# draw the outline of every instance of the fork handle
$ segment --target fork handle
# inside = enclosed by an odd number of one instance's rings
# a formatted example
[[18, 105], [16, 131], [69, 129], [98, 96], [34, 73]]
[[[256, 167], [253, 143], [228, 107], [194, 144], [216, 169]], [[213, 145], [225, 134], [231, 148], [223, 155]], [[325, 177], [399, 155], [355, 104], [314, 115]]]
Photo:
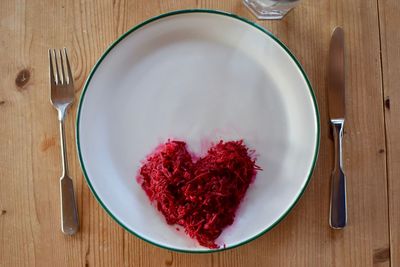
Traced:
[[63, 233], [68, 235], [72, 235], [78, 232], [79, 226], [78, 216], [75, 198], [72, 179], [68, 177], [61, 177], [60, 180], [60, 184], [61, 206], [61, 228]]
[[344, 120], [331, 120], [333, 130], [335, 153], [335, 163], [331, 178], [331, 190], [330, 213], [330, 226], [334, 229], [341, 229], [345, 227], [347, 223], [347, 215], [346, 192], [346, 177], [343, 171], [342, 156], [342, 142], [343, 134]]
[[61, 229], [64, 234], [73, 235], [78, 231], [79, 225], [78, 215], [72, 180], [69, 176], [68, 164], [67, 159], [67, 152], [66, 148], [65, 133], [64, 121], [63, 117], [60, 120], [60, 133], [62, 165], [62, 175], [60, 179], [60, 185], [61, 207]]
[[[68, 162], [67, 155], [67, 151], [65, 134], [64, 117], [62, 117], [59, 115], [60, 134], [61, 153], [62, 165], [62, 177], [70, 175], [69, 174]], [[62, 112], [65, 113], [65, 112], [66, 111]]]

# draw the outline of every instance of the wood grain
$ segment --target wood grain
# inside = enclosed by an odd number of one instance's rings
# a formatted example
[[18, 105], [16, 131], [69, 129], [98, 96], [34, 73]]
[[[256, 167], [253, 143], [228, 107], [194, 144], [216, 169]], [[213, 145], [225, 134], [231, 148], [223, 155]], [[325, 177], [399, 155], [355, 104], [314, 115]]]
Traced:
[[398, 27], [400, 20], [399, 14], [400, 12], [400, 2], [395, 0], [379, 1], [379, 15], [381, 35], [382, 63], [384, 98], [383, 104], [385, 113], [386, 133], [387, 141], [386, 139], [388, 175], [389, 212], [390, 226], [390, 245], [391, 249], [390, 254], [392, 266], [400, 266], [400, 179], [399, 181], [400, 173], [400, 120], [399, 122], [400, 114], [400, 63], [400, 33]]
[[[304, 0], [283, 21], [259, 22], [286, 43], [303, 65], [308, 74], [317, 96], [321, 117], [321, 146], [318, 163], [312, 180], [303, 197], [288, 217], [269, 233], [242, 247], [217, 254], [195, 255], [171, 252], [148, 244], [126, 232], [106, 214], [93, 197], [84, 181], [75, 152], [74, 137], [75, 104], [67, 119], [67, 139], [71, 172], [76, 188], [82, 230], [76, 236], [66, 237], [60, 233], [59, 200], [60, 151], [56, 114], [49, 102], [47, 49], [66, 46], [70, 51], [75, 80], [77, 100], [90, 69], [108, 45], [129, 28], [146, 19], [167, 11], [188, 8], [208, 8], [228, 11], [255, 20], [239, 0], [216, 1], [212, 0], [173, 0], [159, 1], [97, 0], [91, 1], [1, 0], [0, 17], [0, 74], [0, 192], [0, 266], [319, 266], [389, 266], [392, 257], [392, 266], [400, 265], [399, 254], [393, 251], [399, 247], [399, 197], [394, 194], [400, 190], [398, 162], [400, 129], [395, 119], [399, 117], [398, 69], [400, 61], [398, 43], [400, 38], [396, 30], [396, 11], [382, 3], [378, 6], [381, 13], [379, 24], [377, 0]], [[345, 134], [345, 170], [348, 177], [349, 225], [344, 231], [333, 231], [328, 227], [329, 181], [332, 164], [332, 141], [329, 137], [329, 129], [326, 105], [326, 67], [330, 34], [334, 25], [342, 25], [346, 33], [347, 71], [347, 122]], [[382, 32], [382, 56], [385, 96], [390, 98], [392, 108], [383, 110], [382, 75], [380, 51], [379, 25]], [[386, 154], [388, 159], [391, 243], [389, 240], [388, 196], [386, 174]], [[400, 8], [396, 0], [383, 0], [390, 6]], [[388, 141], [385, 149], [385, 116]]]

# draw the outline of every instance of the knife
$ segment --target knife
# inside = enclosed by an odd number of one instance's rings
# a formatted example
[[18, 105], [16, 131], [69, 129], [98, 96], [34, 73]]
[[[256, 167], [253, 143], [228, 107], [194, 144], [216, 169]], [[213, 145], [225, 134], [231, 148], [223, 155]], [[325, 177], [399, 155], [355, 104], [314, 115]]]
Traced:
[[334, 141], [335, 154], [334, 159], [334, 167], [331, 178], [330, 220], [330, 226], [334, 229], [341, 229], [345, 227], [347, 223], [346, 189], [346, 178], [343, 171], [342, 148], [343, 129], [345, 120], [345, 80], [344, 57], [344, 33], [342, 27], [336, 27], [333, 32], [331, 39], [329, 53], [329, 58], [328, 75], [329, 79], [328, 86], [328, 99], [330, 122], [332, 126]]

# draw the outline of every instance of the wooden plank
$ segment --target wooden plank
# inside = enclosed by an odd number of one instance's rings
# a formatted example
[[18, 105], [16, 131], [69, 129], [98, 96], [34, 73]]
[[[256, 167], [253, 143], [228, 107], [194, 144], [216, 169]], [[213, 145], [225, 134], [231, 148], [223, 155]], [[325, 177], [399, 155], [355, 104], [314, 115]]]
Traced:
[[400, 33], [398, 29], [400, 18], [398, 15], [400, 12], [400, 2], [395, 0], [378, 0], [379, 8], [380, 27], [382, 54], [382, 62], [384, 97], [385, 122], [386, 126], [386, 135], [387, 139], [386, 144], [387, 154], [389, 209], [390, 231], [390, 244], [392, 248], [390, 252], [391, 262], [391, 266], [400, 266], [400, 260], [400, 188], [400, 139], [400, 125], [399, 121], [400, 115], [400, 80], [399, 76], [400, 72]]
[[[321, 114], [321, 147], [318, 164], [312, 181], [304, 196], [290, 215], [272, 231], [248, 245], [218, 254], [196, 255], [170, 252], [150, 245], [129, 234], [120, 227], [103, 211], [90, 192], [82, 176], [75, 151], [73, 127], [77, 108], [74, 104], [67, 120], [69, 158], [76, 189], [82, 230], [75, 237], [64, 237], [59, 230], [59, 201], [58, 176], [60, 175], [58, 129], [55, 112], [48, 102], [47, 48], [65, 46], [69, 48], [76, 81], [77, 98], [90, 69], [107, 46], [121, 34], [137, 23], [163, 12], [179, 9], [196, 7], [217, 9], [235, 13], [254, 20], [239, 0], [219, 1], [208, 0], [132, 1], [125, 0], [69, 1], [49, 1], [3, 0], [0, 12], [0, 72], [2, 76], [0, 83], [0, 191], [0, 266], [62, 265], [69, 266], [267, 266], [356, 266], [389, 265], [387, 253], [389, 247], [386, 180], [386, 154], [379, 152], [385, 147], [379, 45], [378, 12], [375, 0], [333, 1], [325, 0], [317, 1], [305, 0], [282, 21], [260, 22], [284, 41], [304, 65], [316, 92]], [[337, 24], [343, 25], [346, 35], [348, 76], [347, 74], [348, 119], [345, 137], [345, 166], [348, 177], [349, 225], [344, 231], [333, 231], [328, 227], [329, 179], [332, 163], [332, 147], [327, 120], [325, 82], [328, 47], [331, 30]], [[390, 66], [398, 65], [400, 59], [393, 59]], [[393, 131], [392, 142], [400, 134]], [[395, 74], [388, 74], [384, 84]], [[390, 115], [386, 110], [387, 124]]]

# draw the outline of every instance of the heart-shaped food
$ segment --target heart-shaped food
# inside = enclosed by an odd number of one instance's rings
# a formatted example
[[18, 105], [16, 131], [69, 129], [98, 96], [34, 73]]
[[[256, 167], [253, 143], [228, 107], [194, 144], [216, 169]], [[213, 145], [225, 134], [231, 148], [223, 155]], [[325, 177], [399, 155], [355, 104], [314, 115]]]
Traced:
[[245, 146], [242, 140], [225, 142], [221, 141], [210, 148], [205, 156], [194, 161], [192, 155], [188, 152], [185, 141], [170, 141], [160, 146], [151, 154], [147, 158], [140, 170], [138, 180], [151, 202], [156, 204], [157, 208], [165, 217], [168, 224], [177, 224], [183, 226], [189, 236], [198, 240], [199, 244], [211, 248], [219, 248], [215, 241], [225, 227], [233, 223], [236, 211], [248, 188], [260, 168], [255, 163], [255, 159], [251, 156], [255, 154]]

